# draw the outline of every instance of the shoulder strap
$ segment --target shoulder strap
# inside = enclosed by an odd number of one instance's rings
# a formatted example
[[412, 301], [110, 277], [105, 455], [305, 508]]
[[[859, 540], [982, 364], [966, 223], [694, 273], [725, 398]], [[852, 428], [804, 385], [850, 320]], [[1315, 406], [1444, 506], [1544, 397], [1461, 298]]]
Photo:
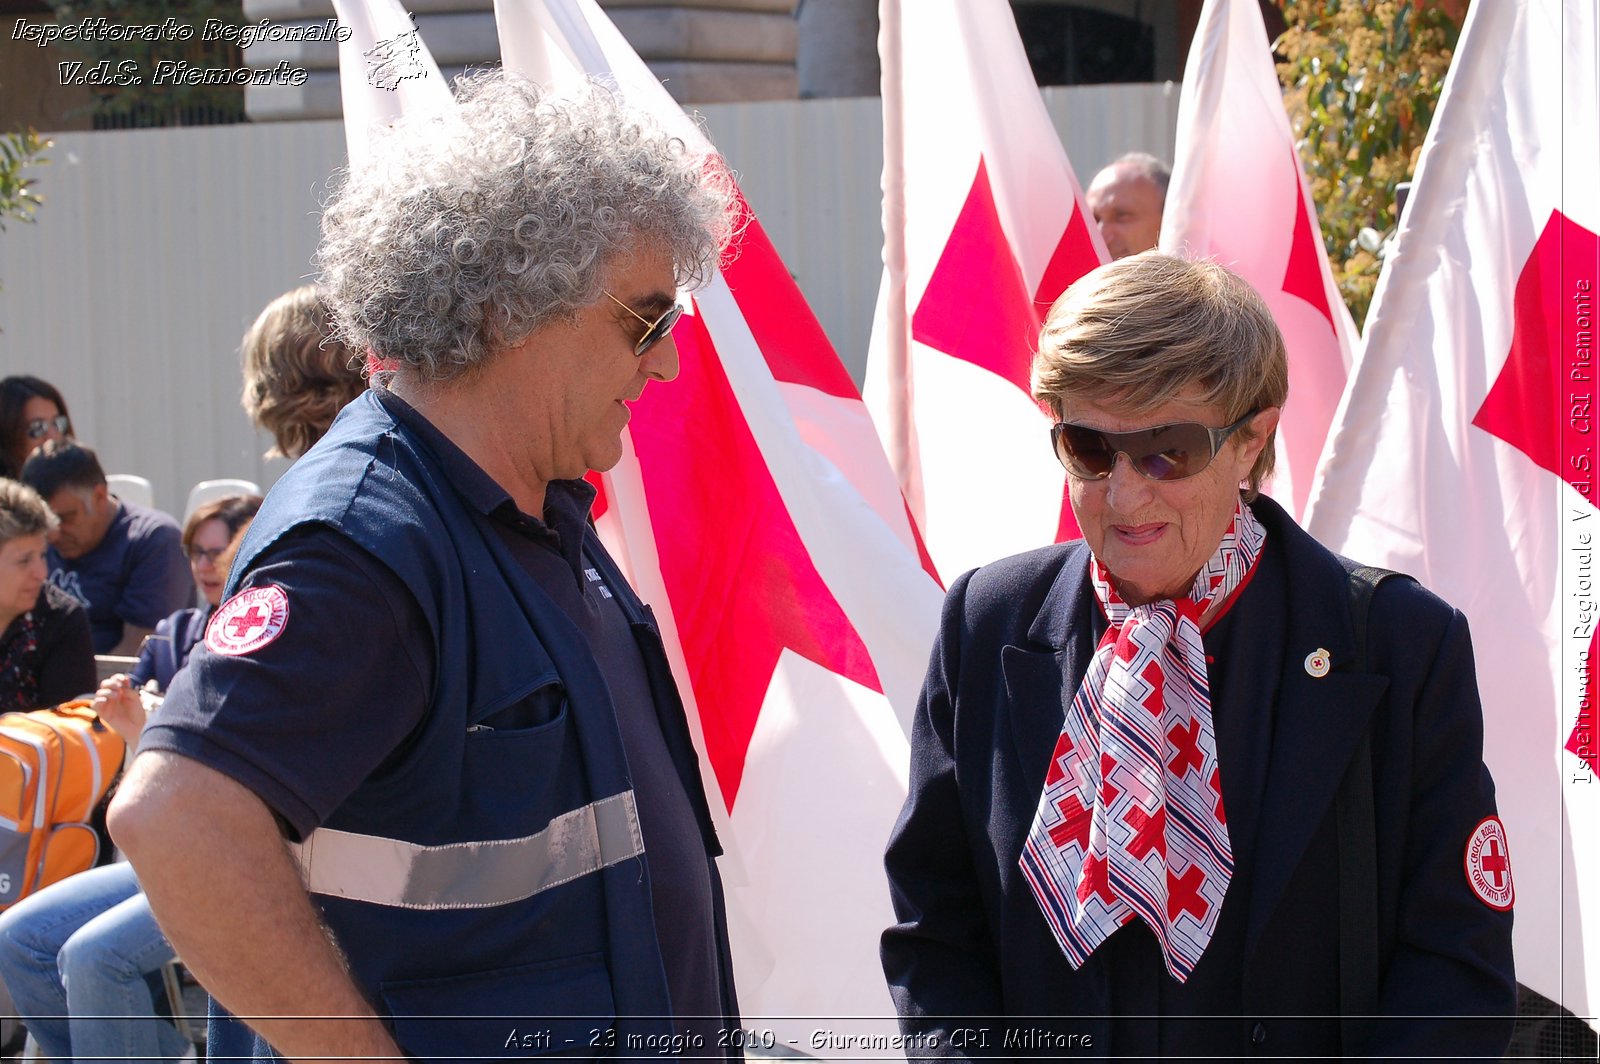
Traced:
[[1356, 566], [1348, 572], [1347, 587], [1350, 613], [1356, 642], [1355, 671], [1367, 671], [1367, 624], [1371, 600], [1379, 584], [1387, 578], [1404, 575], [1394, 571], [1372, 566]]
[[[1335, 801], [1339, 848], [1339, 912], [1340, 1004], [1343, 1052], [1350, 1055], [1360, 1042], [1353, 1019], [1375, 1014], [1379, 978], [1375, 811], [1373, 791], [1371, 729], [1363, 732], [1348, 770], [1339, 787]], [[1376, 567], [1360, 566], [1347, 573], [1348, 604], [1355, 637], [1354, 671], [1366, 672], [1368, 616], [1372, 598], [1381, 581], [1400, 574]]]

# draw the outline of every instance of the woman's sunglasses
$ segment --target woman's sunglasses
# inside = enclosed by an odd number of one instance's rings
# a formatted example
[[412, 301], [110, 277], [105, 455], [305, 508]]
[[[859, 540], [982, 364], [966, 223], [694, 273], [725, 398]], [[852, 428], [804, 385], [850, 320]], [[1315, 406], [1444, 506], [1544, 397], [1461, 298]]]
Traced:
[[1229, 436], [1250, 421], [1258, 411], [1253, 410], [1237, 421], [1221, 428], [1214, 428], [1195, 422], [1182, 422], [1125, 432], [1109, 432], [1067, 422], [1052, 425], [1051, 436], [1056, 454], [1069, 473], [1082, 480], [1106, 479], [1111, 473], [1118, 453], [1126, 455], [1135, 470], [1148, 479], [1167, 482], [1185, 479], [1201, 472], [1208, 466]]
[[69, 418], [65, 415], [58, 415], [52, 418], [35, 419], [28, 422], [25, 429], [27, 439], [36, 440], [42, 438], [50, 432], [52, 427], [60, 434], [65, 435], [69, 433], [71, 424]]
[[675, 304], [653, 321], [644, 317], [610, 293], [603, 293], [620, 307], [646, 325], [646, 330], [634, 346], [635, 357], [642, 357], [647, 350], [670, 333], [684, 309], [681, 304]]

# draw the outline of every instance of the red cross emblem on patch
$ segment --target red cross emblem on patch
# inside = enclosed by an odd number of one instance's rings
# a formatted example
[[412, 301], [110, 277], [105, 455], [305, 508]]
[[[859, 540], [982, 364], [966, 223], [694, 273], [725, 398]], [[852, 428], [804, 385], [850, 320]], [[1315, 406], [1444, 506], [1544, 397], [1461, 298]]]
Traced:
[[208, 649], [215, 653], [231, 656], [248, 654], [265, 646], [277, 638], [285, 628], [289, 609], [288, 599], [284, 591], [276, 585], [264, 585], [241, 591], [219, 607], [207, 627], [205, 642]]
[[1503, 825], [1498, 817], [1491, 816], [1481, 820], [1469, 837], [1465, 850], [1464, 865], [1468, 884], [1481, 901], [1492, 908], [1501, 911], [1511, 910], [1514, 900], [1514, 890], [1507, 841]]

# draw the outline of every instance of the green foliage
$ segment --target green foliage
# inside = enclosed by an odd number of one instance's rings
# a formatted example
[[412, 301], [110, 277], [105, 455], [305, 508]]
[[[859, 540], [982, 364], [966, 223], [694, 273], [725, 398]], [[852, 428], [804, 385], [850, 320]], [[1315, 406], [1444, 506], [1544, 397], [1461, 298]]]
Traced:
[[243, 62], [238, 44], [222, 40], [204, 41], [203, 27], [210, 18], [235, 27], [244, 23], [242, 0], [49, 0], [58, 22], [65, 24], [95, 18], [131, 25], [161, 25], [169, 19], [195, 30], [186, 41], [165, 34], [158, 40], [103, 40], [63, 42], [55, 47], [75, 50], [91, 65], [107, 60], [111, 71], [136, 69], [142, 77], [142, 85], [118, 84], [91, 86], [96, 126], [112, 128], [166, 126], [200, 123], [244, 121], [244, 87], [237, 85], [152, 84], [152, 76], [158, 60], [182, 61], [201, 68], [238, 68]]
[[1286, 0], [1282, 5], [1289, 30], [1275, 43], [1286, 102], [1336, 280], [1358, 324], [1364, 320], [1382, 262], [1358, 238], [1368, 227], [1387, 238], [1395, 230], [1394, 199], [1396, 184], [1411, 178], [1459, 33], [1468, 0], [1439, 3], [1416, 0]]
[[20, 132], [0, 134], [0, 231], [4, 231], [7, 218], [32, 223], [37, 208], [44, 200], [34, 189], [34, 178], [22, 176], [27, 167], [48, 162], [42, 153], [53, 145], [52, 141], [40, 138], [34, 130], [27, 129]]
[[24, 169], [49, 162], [42, 154], [53, 145], [53, 141], [41, 138], [30, 128], [19, 132], [0, 134], [0, 231], [4, 231], [8, 219], [29, 223], [33, 222], [37, 208], [43, 203], [43, 199], [34, 188], [34, 178], [23, 176]]

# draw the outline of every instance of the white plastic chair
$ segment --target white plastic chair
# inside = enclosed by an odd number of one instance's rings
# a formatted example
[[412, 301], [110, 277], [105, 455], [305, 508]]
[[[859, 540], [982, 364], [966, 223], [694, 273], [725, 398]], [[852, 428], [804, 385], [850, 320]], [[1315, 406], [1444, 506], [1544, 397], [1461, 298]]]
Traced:
[[219, 479], [202, 481], [196, 484], [189, 494], [184, 513], [184, 522], [203, 503], [223, 496], [239, 494], [261, 494], [261, 489], [255, 482], [242, 479]]
[[148, 508], [154, 507], [154, 494], [151, 482], [146, 477], [130, 474], [108, 474], [106, 478], [109, 491], [124, 501]]

